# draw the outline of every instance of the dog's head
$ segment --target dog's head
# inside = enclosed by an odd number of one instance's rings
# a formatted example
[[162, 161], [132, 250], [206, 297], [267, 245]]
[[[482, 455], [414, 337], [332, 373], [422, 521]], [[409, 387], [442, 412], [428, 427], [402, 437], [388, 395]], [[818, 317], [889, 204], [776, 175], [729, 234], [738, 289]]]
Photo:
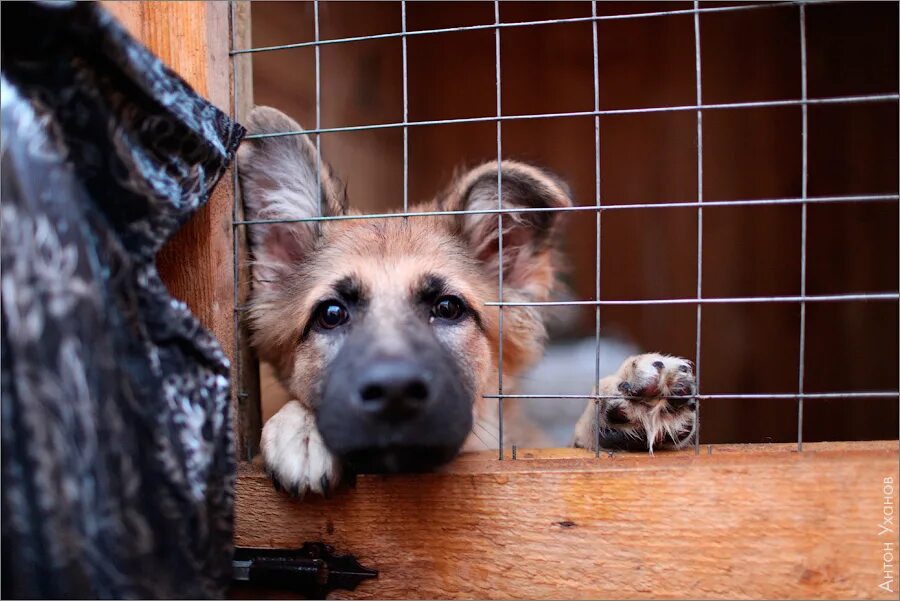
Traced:
[[[253, 287], [249, 317], [253, 343], [261, 359], [272, 364], [292, 397], [314, 410], [319, 431], [331, 452], [362, 471], [409, 471], [429, 468], [453, 458], [469, 435], [483, 395], [495, 380], [498, 367], [498, 309], [484, 304], [497, 299], [501, 265], [505, 300], [546, 301], [554, 283], [553, 244], [559, 213], [537, 211], [502, 214], [502, 252], [498, 240], [498, 213], [320, 221], [307, 220], [317, 216], [353, 216], [341, 184], [304, 134], [247, 140], [239, 151], [239, 169], [247, 220], [295, 220], [290, 222], [250, 225], [253, 254]], [[502, 207], [545, 209], [571, 206], [566, 186], [542, 170], [516, 162], [502, 163]], [[434, 202], [415, 207], [414, 212], [498, 209], [497, 163], [488, 163], [462, 175]], [[504, 311], [502, 370], [512, 375], [537, 357], [543, 346], [544, 326], [536, 309], [524, 307]], [[298, 124], [273, 108], [259, 107], [250, 117], [250, 131], [259, 134], [301, 130]]]

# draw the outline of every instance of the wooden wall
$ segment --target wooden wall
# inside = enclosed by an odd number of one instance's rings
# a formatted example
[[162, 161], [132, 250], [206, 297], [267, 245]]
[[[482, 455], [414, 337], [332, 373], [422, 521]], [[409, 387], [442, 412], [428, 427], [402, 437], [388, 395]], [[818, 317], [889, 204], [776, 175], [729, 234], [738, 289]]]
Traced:
[[[716, 103], [798, 98], [800, 94], [799, 9], [795, 6], [701, 15], [703, 102]], [[704, 200], [797, 197], [801, 194], [801, 108], [784, 107], [706, 111], [703, 118]], [[707, 297], [793, 295], [800, 293], [800, 206], [707, 208], [704, 212], [703, 293]], [[697, 197], [696, 114], [688, 111], [601, 118], [601, 194], [603, 204], [691, 202]], [[703, 393], [791, 392], [797, 390], [799, 311], [797, 303], [704, 306], [701, 368]], [[602, 217], [601, 289], [603, 299], [694, 297], [697, 277], [697, 217], [694, 208], [608, 211]], [[695, 104], [693, 16], [683, 15], [598, 23], [600, 108], [606, 109]], [[896, 3], [854, 3], [807, 7], [808, 93], [812, 97], [898, 92], [898, 15]], [[898, 306], [896, 302], [810, 304], [807, 309], [806, 390], [812, 392], [898, 389]], [[898, 116], [897, 103], [809, 107], [809, 195], [816, 196], [898, 192]], [[898, 290], [898, 203], [809, 206], [807, 291], [810, 295]], [[583, 111], [593, 108], [592, 28], [590, 22], [504, 29], [501, 35], [502, 109], [505, 114]], [[493, 30], [409, 37], [409, 120], [495, 115]], [[402, 121], [401, 41], [396, 38], [322, 46], [322, 126], [327, 127]], [[349, 185], [350, 203], [374, 212], [402, 206], [402, 133], [401, 129], [323, 134], [322, 151]], [[594, 203], [594, 121], [591, 117], [504, 122], [503, 155], [540, 163], [567, 178], [580, 205]], [[427, 198], [446, 182], [455, 167], [496, 157], [496, 130], [493, 122], [409, 128], [410, 200]], [[279, 107], [310, 128], [315, 125], [314, 50], [305, 48], [257, 54], [253, 56], [255, 102]], [[780, 400], [706, 402], [703, 407], [703, 442], [789, 441], [796, 436], [796, 403]], [[643, 348], [694, 357], [696, 323], [693, 305], [602, 308], [603, 332], [629, 338]], [[896, 438], [898, 400], [807, 401], [805, 437], [809, 440]], [[399, 2], [324, 2], [320, 4], [321, 39], [400, 31]], [[253, 2], [253, 45], [258, 46], [313, 40], [313, 8], [310, 2]], [[566, 277], [575, 298], [594, 298], [595, 214], [572, 214], [564, 246], [572, 267]], [[409, 2], [406, 23], [409, 30], [493, 23], [493, 3]], [[503, 22], [590, 16], [590, 2], [506, 2], [500, 5]], [[600, 14], [691, 8], [691, 3], [600, 3]], [[587, 307], [572, 334], [592, 336], [594, 313]]]

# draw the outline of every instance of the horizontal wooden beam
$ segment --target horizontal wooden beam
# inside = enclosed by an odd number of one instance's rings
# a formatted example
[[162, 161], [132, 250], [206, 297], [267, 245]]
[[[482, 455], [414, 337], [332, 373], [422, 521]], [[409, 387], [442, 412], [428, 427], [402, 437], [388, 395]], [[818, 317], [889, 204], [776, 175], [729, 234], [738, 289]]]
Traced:
[[355, 489], [338, 492], [331, 500], [309, 499], [301, 502], [276, 492], [258, 467], [244, 463], [238, 477], [235, 543], [240, 546], [295, 547], [306, 541], [323, 541], [358, 557], [363, 564], [380, 570], [379, 579], [363, 583], [355, 592], [337, 591], [332, 596], [358, 598], [897, 598], [878, 586], [884, 582], [885, 543], [893, 544], [892, 589], [897, 590], [898, 531], [879, 535], [885, 504], [885, 478], [892, 478], [895, 492], [898, 481], [898, 442], [812, 443], [798, 454], [792, 445], [728, 445], [670, 453], [601, 455], [573, 449], [518, 452], [518, 460], [497, 461], [494, 454], [467, 454], [437, 474], [359, 477]]

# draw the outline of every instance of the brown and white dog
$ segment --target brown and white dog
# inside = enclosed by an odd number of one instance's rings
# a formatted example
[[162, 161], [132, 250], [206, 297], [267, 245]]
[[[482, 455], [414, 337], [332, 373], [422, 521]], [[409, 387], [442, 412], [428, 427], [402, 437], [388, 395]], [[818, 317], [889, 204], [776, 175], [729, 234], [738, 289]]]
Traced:
[[[277, 485], [299, 495], [309, 491], [326, 494], [346, 471], [419, 471], [447, 462], [464, 448], [478, 448], [473, 426], [494, 428], [496, 402], [485, 403], [481, 396], [496, 391], [497, 369], [502, 369], [507, 391], [515, 376], [541, 356], [546, 335], [538, 308], [518, 307], [504, 311], [503, 365], [498, 365], [498, 308], [484, 304], [497, 298], [501, 264], [497, 213], [397, 218], [300, 221], [319, 216], [358, 216], [348, 205], [344, 188], [304, 134], [246, 140], [237, 155], [247, 219], [295, 221], [251, 225], [253, 288], [249, 316], [253, 344], [261, 359], [271, 364], [292, 399], [264, 425], [262, 437], [263, 461]], [[693, 433], [694, 400], [679, 398], [693, 393], [694, 381], [689, 361], [650, 353], [628, 359], [617, 374], [601, 380], [599, 394], [612, 397], [602, 402], [599, 432], [590, 401], [575, 429], [574, 444], [581, 447], [646, 448], [686, 445]], [[503, 213], [502, 257], [504, 301], [547, 301], [555, 284], [554, 249], [561, 213], [553, 210]], [[566, 184], [540, 168], [504, 160], [501, 180], [503, 208], [559, 209], [573, 205]], [[416, 212], [497, 209], [498, 201], [497, 163], [486, 163], [460, 176], [436, 199], [412, 208]], [[257, 134], [302, 130], [298, 124], [274, 108], [257, 107], [249, 119], [249, 130]]]

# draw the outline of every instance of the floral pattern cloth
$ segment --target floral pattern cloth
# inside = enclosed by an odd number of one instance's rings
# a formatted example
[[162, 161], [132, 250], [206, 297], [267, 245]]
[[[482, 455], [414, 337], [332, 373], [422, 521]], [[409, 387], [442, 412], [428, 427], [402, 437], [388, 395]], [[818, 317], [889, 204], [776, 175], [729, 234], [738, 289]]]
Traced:
[[97, 3], [4, 3], [2, 18], [2, 99], [0, 103], [2, 191], [0, 223], [2, 319], [2, 597], [198, 598], [223, 596], [231, 574], [233, 498], [235, 470], [230, 410], [229, 364], [218, 343], [180, 301], [173, 299], [160, 279], [154, 262], [157, 251], [204, 202], [232, 159], [245, 130], [199, 96], [123, 30]]

